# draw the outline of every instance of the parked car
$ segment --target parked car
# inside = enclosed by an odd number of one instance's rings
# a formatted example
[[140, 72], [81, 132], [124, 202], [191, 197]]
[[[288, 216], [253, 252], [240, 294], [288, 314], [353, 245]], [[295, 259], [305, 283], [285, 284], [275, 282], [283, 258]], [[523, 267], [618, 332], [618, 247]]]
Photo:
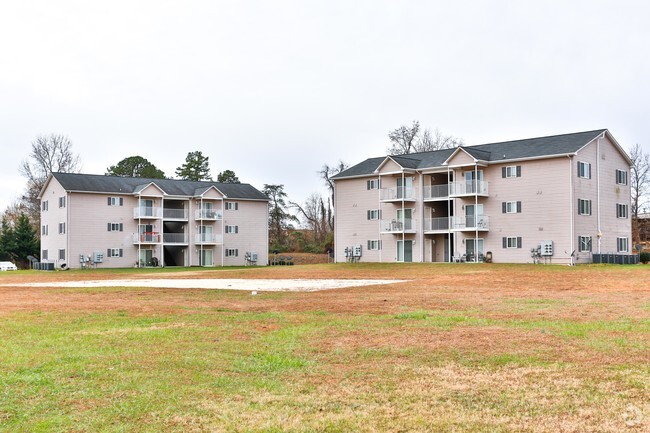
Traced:
[[0, 261], [0, 271], [16, 271], [17, 269], [16, 265], [11, 262], [6, 261], [2, 261], [1, 263]]

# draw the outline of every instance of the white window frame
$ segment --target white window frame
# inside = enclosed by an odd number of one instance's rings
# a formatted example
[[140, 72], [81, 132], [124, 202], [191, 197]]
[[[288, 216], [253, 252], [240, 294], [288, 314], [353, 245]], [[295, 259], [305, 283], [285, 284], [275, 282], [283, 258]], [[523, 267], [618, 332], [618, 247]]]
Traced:
[[518, 237], [516, 236], [510, 236], [506, 237], [506, 248], [509, 249], [517, 249], [518, 247]]
[[66, 206], [66, 198], [65, 196], [61, 196], [58, 201], [59, 203], [59, 208], [65, 208]]
[[506, 176], [504, 177], [508, 178], [512, 178], [517, 177], [517, 166], [515, 165], [513, 166], [506, 166]]
[[376, 209], [372, 209], [374, 210], [368, 210], [367, 213], [367, 219], [370, 220], [379, 220], [380, 218], [380, 210]]
[[120, 224], [123, 224], [121, 223], [109, 223], [111, 228], [110, 229], [109, 231], [112, 232], [118, 232], [123, 230], [120, 230]]
[[506, 204], [506, 213], [517, 213], [517, 201], [507, 201]]
[[236, 225], [226, 225], [225, 228], [225, 233], [228, 234], [238, 234], [238, 226]]
[[64, 222], [60, 222], [58, 226], [58, 233], [61, 234], [65, 234], [66, 232], [66, 223]]
[[112, 196], [108, 198], [110, 201], [109, 206], [123, 206], [123, 198], [121, 197], [112, 197]]
[[578, 251], [581, 252], [592, 252], [593, 245], [593, 241], [592, 236], [579, 236], [578, 243]]
[[617, 218], [622, 219], [627, 219], [629, 214], [628, 209], [628, 204], [618, 203], [616, 205], [617, 210], [616, 212]]
[[[580, 215], [584, 215], [588, 216], [592, 215], [592, 201], [587, 199], [578, 199], [578, 214]], [[589, 212], [584, 212], [587, 211]]]
[[628, 172], [629, 171], [625, 170], [616, 169], [616, 184], [621, 185], [628, 185]]
[[577, 168], [578, 173], [577, 173], [579, 178], [590, 179], [591, 179], [591, 163], [580, 161], [578, 161], [578, 170]]
[[42, 225], [42, 229], [41, 234], [43, 236], [47, 236], [49, 231], [49, 229], [48, 225]]
[[61, 260], [66, 260], [66, 256], [65, 249], [59, 249], [58, 252], [58, 259]]
[[44, 211], [44, 212], [49, 210], [49, 204], [48, 200], [44, 200], [43, 202], [42, 200], [42, 209], [40, 210]]
[[367, 249], [370, 250], [381, 250], [381, 240], [368, 240], [367, 243]]
[[49, 260], [49, 253], [47, 249], [41, 251], [41, 261], [45, 260]]
[[225, 209], [231, 211], [237, 211], [238, 209], [238, 203], [236, 202], [226, 202], [225, 205], [226, 203]]
[[225, 249], [225, 257], [238, 257], [238, 249]]
[[621, 253], [624, 252], [629, 252], [629, 238], [627, 237], [618, 237], [617, 240], [617, 252]]
[[372, 190], [381, 188], [380, 187], [380, 183], [379, 179], [369, 179], [371, 180], [367, 180], [367, 190]]
[[119, 258], [120, 256], [120, 248], [110, 248], [110, 255], [109, 253], [108, 257], [116, 258]]

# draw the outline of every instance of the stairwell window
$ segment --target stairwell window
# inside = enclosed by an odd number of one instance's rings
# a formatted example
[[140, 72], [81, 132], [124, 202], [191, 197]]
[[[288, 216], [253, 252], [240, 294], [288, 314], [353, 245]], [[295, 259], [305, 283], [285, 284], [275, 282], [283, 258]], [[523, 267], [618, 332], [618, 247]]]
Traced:
[[591, 200], [579, 199], [578, 200], [578, 214], [581, 215], [590, 215], [592, 214], [591, 209]]
[[578, 177], [582, 178], [591, 179], [591, 164], [586, 162], [578, 161], [577, 167]]
[[628, 205], [619, 203], [616, 204], [617, 212], [617, 218], [627, 219], [628, 217]]
[[629, 245], [628, 238], [626, 237], [620, 237], [618, 238], [617, 239], [617, 252], [629, 252]]
[[579, 252], [591, 252], [592, 250], [592, 237], [590, 236], [579, 236], [578, 239], [578, 248]]
[[616, 183], [620, 185], [627, 185], [628, 183], [628, 172], [624, 170], [618, 170], [617, 168], [616, 173]]

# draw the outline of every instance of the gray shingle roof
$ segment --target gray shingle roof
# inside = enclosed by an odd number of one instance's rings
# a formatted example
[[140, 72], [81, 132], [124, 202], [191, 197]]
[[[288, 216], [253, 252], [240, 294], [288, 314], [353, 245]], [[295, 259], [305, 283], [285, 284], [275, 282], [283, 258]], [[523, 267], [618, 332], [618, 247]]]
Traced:
[[[522, 159], [574, 153], [607, 130], [598, 130], [558, 135], [503, 142], [491, 143], [472, 146], [463, 146], [464, 150], [477, 159], [490, 162], [496, 162], [504, 160]], [[436, 151], [390, 156], [404, 168], [412, 168], [423, 169], [441, 167], [443, 163], [456, 149], [446, 149]], [[386, 157], [378, 157], [368, 159], [347, 169], [332, 178], [336, 179], [373, 174]]]
[[267, 196], [249, 184], [237, 183], [202, 182], [170, 179], [152, 179], [83, 174], [61, 173], [53, 173], [53, 175], [66, 191], [89, 192], [120, 194], [133, 194], [152, 183], [156, 185], [168, 195], [177, 196], [197, 196], [204, 192], [211, 186], [215, 187], [229, 198], [234, 199], [259, 200], [268, 200]]

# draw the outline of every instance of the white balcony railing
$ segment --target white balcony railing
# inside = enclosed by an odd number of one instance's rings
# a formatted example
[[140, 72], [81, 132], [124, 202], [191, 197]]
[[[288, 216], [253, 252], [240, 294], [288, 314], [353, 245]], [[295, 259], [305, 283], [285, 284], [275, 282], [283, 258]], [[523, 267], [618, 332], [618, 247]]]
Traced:
[[163, 243], [168, 244], [187, 244], [188, 242], [188, 237], [186, 233], [163, 233]]
[[488, 182], [472, 180], [473, 181], [469, 181], [451, 182], [449, 185], [449, 196], [476, 195], [488, 195]]
[[441, 185], [437, 185], [425, 186], [423, 189], [423, 196], [424, 200], [441, 199], [448, 198], [450, 188], [449, 184], [445, 184]]
[[415, 200], [417, 194], [417, 190], [413, 187], [397, 187], [393, 188], [382, 188], [380, 191], [380, 200], [385, 201], [412, 200]]
[[195, 220], [222, 220], [223, 214], [221, 210], [207, 209], [199, 209], [195, 211]]
[[414, 233], [416, 229], [417, 225], [417, 219], [394, 219], [392, 220], [381, 220], [381, 232], [390, 233]]
[[149, 232], [145, 233], [135, 233], [132, 235], [133, 243], [136, 244], [149, 244], [160, 243], [161, 237], [159, 233], [155, 232]]
[[168, 219], [187, 220], [188, 218], [188, 211], [185, 209], [172, 209], [167, 208], [163, 209], [163, 217], [164, 219]]
[[436, 218], [424, 218], [424, 231], [445, 231], [449, 230], [450, 226], [450, 217], [438, 217]]
[[150, 207], [143, 206], [134, 208], [133, 213], [135, 219], [142, 218], [147, 218], [154, 219], [162, 217], [162, 209], [157, 207]]
[[222, 235], [218, 234], [209, 233], [205, 233], [203, 234], [196, 234], [195, 237], [195, 243], [200, 244], [221, 244], [223, 243], [223, 239]]
[[451, 217], [451, 228], [455, 230], [478, 230], [482, 231], [489, 230], [489, 217], [485, 215], [480, 215], [476, 216], [463, 216]]

